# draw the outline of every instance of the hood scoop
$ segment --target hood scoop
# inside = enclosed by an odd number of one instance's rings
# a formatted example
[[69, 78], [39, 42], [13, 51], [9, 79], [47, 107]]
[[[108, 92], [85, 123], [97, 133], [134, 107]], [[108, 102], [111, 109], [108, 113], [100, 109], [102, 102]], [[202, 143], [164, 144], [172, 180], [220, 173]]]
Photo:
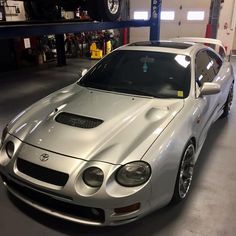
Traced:
[[60, 123], [71, 126], [80, 128], [89, 129], [97, 127], [105, 121], [99, 119], [88, 117], [73, 114], [69, 113], [63, 112], [59, 114], [58, 114], [55, 119], [58, 123]]

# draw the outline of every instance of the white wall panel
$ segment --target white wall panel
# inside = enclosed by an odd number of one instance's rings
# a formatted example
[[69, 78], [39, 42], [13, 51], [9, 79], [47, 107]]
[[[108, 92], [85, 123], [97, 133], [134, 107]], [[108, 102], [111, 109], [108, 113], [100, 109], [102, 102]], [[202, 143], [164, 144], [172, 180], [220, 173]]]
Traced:
[[[162, 0], [162, 11], [175, 11], [175, 21], [161, 21], [161, 39], [168, 39], [174, 37], [188, 36], [203, 37], [205, 36], [206, 28], [207, 22], [208, 24], [210, 4], [211, 0]], [[151, 0], [143, 1], [145, 0], [130, 0], [130, 14], [133, 19], [134, 11], [148, 11], [150, 16]], [[143, 40], [149, 40], [149, 28], [134, 28], [130, 30], [130, 40], [131, 42]], [[205, 11], [205, 17], [204, 21], [187, 21], [187, 12], [194, 10], [201, 10]]]
[[[130, 15], [131, 19], [133, 19], [134, 13], [134, 11], [148, 11], [148, 18], [150, 18], [151, 2], [151, 0], [130, 0]], [[143, 28], [131, 28], [130, 31], [130, 42], [141, 41], [149, 40], [149, 35], [150, 31], [149, 28], [145, 27], [141, 27]]]
[[236, 5], [235, 4], [235, 0], [226, 0], [223, 5], [221, 11], [220, 15], [218, 32], [217, 34], [217, 38], [220, 39], [227, 48], [227, 53], [229, 54], [231, 49], [234, 47], [234, 49], [236, 49], [236, 45], [233, 46], [234, 39], [235, 33], [235, 22], [232, 22], [233, 18], [233, 13], [236, 9], [235, 10]]
[[234, 33], [234, 38], [232, 48], [234, 50], [236, 50], [236, 29]]
[[[174, 21], [173, 22], [161, 21], [161, 39], [168, 39], [174, 37], [185, 37], [189, 36], [196, 37], [205, 37], [206, 27], [209, 18], [210, 0], [193, 1], [187, 0], [163, 0], [162, 5], [162, 10], [175, 10], [176, 12], [176, 16]], [[203, 21], [191, 21], [187, 20], [187, 15], [188, 11], [204, 11], [205, 13], [205, 17]]]
[[[211, 0], [162, 0], [162, 11], [175, 11], [175, 21], [161, 21], [161, 39], [168, 39], [174, 37], [188, 36], [197, 37], [204, 37], [206, 32], [206, 27], [208, 23], [210, 10], [210, 6]], [[232, 48], [236, 49], [236, 39], [233, 39], [236, 37], [235, 30], [235, 22], [232, 21], [233, 17], [233, 12], [236, 11], [236, 7], [234, 8], [236, 0], [225, 0], [220, 13], [219, 26], [217, 37], [218, 38], [223, 41], [223, 43], [227, 48], [229, 53]], [[150, 16], [151, 0], [130, 0], [130, 14], [132, 19], [135, 11], [148, 11]], [[130, 38], [131, 42], [145, 40], [149, 40], [149, 28], [134, 28], [130, 30]], [[201, 10], [205, 11], [205, 19], [202, 21], [187, 21], [187, 11], [196, 11]]]

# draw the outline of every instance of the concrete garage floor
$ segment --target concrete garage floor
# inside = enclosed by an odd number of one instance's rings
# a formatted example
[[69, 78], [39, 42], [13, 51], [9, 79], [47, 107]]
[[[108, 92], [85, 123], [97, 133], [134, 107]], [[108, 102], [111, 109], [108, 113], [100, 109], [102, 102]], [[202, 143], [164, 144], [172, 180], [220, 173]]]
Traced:
[[[2, 184], [0, 184], [0, 236], [23, 235], [25, 236], [30, 235], [38, 236], [47, 235], [53, 236], [60, 235], [121, 235], [155, 235], [194, 236], [225, 235], [236, 236], [236, 161], [236, 134], [235, 130], [236, 118], [236, 105], [234, 100], [233, 108], [229, 118], [220, 120], [216, 122], [209, 132], [207, 139], [201, 153], [195, 169], [194, 179], [189, 197], [183, 202], [176, 206], [166, 207], [149, 215], [138, 221], [125, 226], [100, 228], [76, 224], [64, 221], [47, 215], [31, 208], [7, 194]], [[76, 81], [78, 77], [77, 73], [80, 67], [88, 67], [94, 62], [82, 60], [72, 60], [67, 67], [59, 68], [52, 65], [44, 66], [33, 69], [29, 69], [2, 74], [0, 76], [0, 133], [5, 124], [24, 108], [55, 90]]]

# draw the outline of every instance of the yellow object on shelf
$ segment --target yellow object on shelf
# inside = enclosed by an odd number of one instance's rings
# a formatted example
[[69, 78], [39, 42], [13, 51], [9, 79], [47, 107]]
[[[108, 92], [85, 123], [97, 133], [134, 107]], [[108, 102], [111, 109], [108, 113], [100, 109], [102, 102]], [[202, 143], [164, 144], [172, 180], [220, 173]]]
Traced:
[[103, 51], [97, 48], [96, 43], [92, 43], [90, 47], [91, 59], [101, 59], [103, 56]]
[[109, 54], [112, 50], [112, 45], [110, 40], [106, 42], [106, 54]]
[[101, 59], [103, 57], [103, 53], [102, 50], [98, 49], [97, 50], [93, 50], [91, 56], [92, 59]]

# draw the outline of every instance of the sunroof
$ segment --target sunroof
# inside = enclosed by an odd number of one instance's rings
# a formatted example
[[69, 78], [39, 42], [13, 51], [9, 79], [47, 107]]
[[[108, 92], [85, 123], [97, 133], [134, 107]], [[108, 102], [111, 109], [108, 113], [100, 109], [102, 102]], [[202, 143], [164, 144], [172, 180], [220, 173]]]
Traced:
[[154, 41], [144, 41], [142, 42], [138, 42], [130, 44], [129, 46], [142, 46], [159, 47], [171, 48], [182, 49], [186, 49], [192, 46], [193, 45], [188, 43], [174, 42], [170, 42]]

